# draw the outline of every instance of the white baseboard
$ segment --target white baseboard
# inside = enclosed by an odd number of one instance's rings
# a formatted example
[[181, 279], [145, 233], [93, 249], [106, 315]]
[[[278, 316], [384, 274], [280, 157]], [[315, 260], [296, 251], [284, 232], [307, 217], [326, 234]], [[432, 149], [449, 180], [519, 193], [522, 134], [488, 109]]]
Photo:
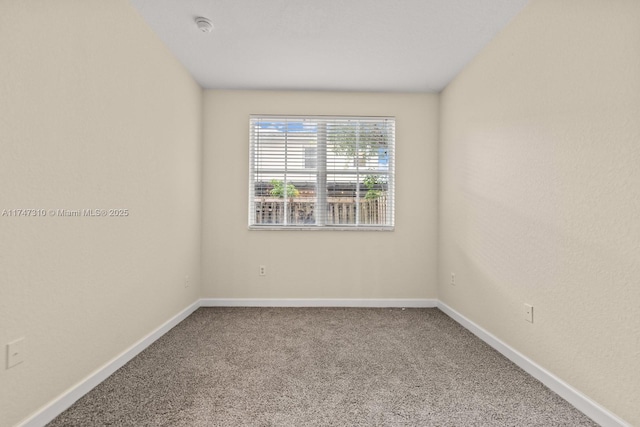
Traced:
[[276, 299], [212, 298], [204, 298], [200, 300], [202, 307], [356, 307], [379, 308], [436, 308], [438, 301], [435, 299], [298, 299], [290, 298]]
[[388, 308], [432, 308], [436, 307], [495, 349], [589, 417], [604, 427], [631, 427], [631, 425], [618, 417], [502, 341], [444, 303], [435, 299], [247, 299], [206, 298], [196, 301], [141, 340], [103, 366], [36, 413], [18, 425], [20, 427], [40, 427], [47, 424], [96, 386], [200, 307], [365, 307]]
[[195, 302], [173, 317], [151, 333], [71, 388], [56, 399], [19, 424], [18, 427], [41, 427], [47, 424], [108, 377], [200, 307], [321, 307], [391, 307], [422, 308], [429, 307], [433, 308], [437, 306], [437, 300], [433, 299], [217, 299], [205, 298]]
[[154, 342], [200, 307], [199, 299], [132, 346], [71, 388], [49, 404], [24, 421], [17, 425], [20, 427], [40, 427], [45, 425], [51, 421], [78, 400]]
[[437, 307], [446, 314], [503, 355], [571, 404], [580, 411], [602, 426], [607, 427], [631, 427], [631, 425], [615, 415], [548, 371], [502, 341], [469, 319], [439, 300]]

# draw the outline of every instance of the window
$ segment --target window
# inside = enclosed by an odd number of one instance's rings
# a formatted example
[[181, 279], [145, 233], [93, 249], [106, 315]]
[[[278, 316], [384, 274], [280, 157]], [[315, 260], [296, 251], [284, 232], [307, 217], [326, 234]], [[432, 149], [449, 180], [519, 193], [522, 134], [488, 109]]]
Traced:
[[256, 116], [250, 116], [250, 139], [249, 226], [253, 229], [378, 229], [392, 230], [394, 225], [394, 169], [395, 117], [348, 117], [334, 116], [312, 117], [290, 116]]

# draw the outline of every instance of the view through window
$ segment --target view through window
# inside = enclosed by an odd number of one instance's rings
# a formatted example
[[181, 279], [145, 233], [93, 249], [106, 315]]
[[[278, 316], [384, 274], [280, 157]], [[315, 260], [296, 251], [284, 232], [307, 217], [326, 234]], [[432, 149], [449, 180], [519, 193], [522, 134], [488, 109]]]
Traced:
[[295, 116], [250, 116], [250, 129], [249, 227], [254, 228], [305, 228], [392, 229], [394, 225], [394, 173], [395, 119], [391, 117], [354, 117], [332, 116], [309, 117]]

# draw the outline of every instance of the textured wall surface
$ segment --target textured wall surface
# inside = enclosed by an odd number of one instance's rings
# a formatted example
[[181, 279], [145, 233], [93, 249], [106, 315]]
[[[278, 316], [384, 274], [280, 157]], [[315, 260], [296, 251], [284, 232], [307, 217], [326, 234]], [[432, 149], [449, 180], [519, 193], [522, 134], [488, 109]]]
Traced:
[[[439, 298], [582, 392], [632, 424], [640, 425], [640, 140], [640, 4], [637, 0], [535, 0], [458, 76], [442, 95], [441, 146]], [[534, 324], [523, 321], [523, 302], [534, 305]], [[456, 286], [449, 285], [451, 271], [456, 273]]]
[[[201, 145], [201, 90], [152, 33], [126, 1], [0, 1], [0, 210], [28, 208], [59, 209], [128, 208], [129, 217], [0, 217], [0, 426], [12, 426], [54, 399], [186, 307], [199, 296]], [[5, 343], [25, 336], [26, 362], [5, 370]], [[191, 287], [184, 288], [185, 274], [191, 275]]]
[[[205, 91], [204, 107], [203, 296], [221, 298], [436, 298], [437, 125], [438, 95], [420, 95], [349, 93], [225, 91]], [[249, 114], [299, 114], [326, 115], [330, 114], [396, 116], [396, 227], [394, 232], [286, 231], [251, 231], [247, 230], [249, 122]], [[267, 265], [267, 277], [258, 277], [259, 265]]]

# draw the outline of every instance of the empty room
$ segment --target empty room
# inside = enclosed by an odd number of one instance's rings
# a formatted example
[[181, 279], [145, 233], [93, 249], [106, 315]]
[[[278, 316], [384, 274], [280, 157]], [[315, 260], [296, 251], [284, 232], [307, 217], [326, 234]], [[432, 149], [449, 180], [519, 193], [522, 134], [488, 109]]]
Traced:
[[0, 427], [123, 426], [640, 426], [640, 1], [636, 0], [262, 0], [0, 0]]

